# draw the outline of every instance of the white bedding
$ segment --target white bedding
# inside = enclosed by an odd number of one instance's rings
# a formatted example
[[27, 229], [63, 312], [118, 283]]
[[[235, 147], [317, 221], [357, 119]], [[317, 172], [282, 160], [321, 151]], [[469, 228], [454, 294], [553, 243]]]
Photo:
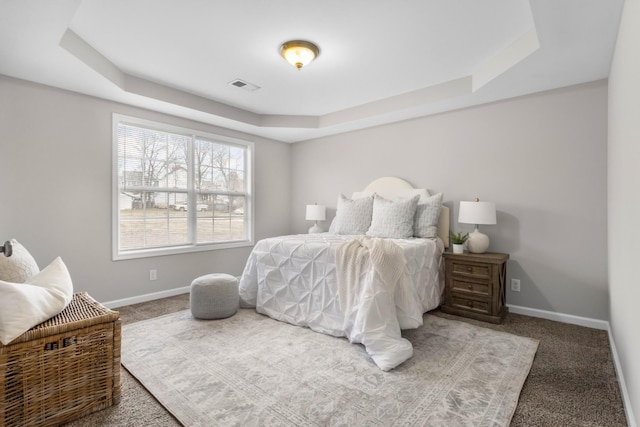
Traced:
[[[400, 336], [400, 329], [416, 328], [422, 324], [422, 314], [439, 306], [444, 286], [441, 257], [444, 247], [441, 239], [384, 239], [398, 245], [405, 260], [404, 273], [395, 284], [390, 281], [366, 254], [368, 248], [352, 249], [363, 251], [358, 258], [360, 265], [350, 267], [358, 273], [347, 279], [344, 271], [338, 274], [336, 270], [336, 253], [340, 247], [344, 251], [349, 243], [364, 236], [324, 234], [294, 235], [270, 238], [259, 241], [251, 253], [240, 281], [240, 297], [242, 306], [255, 307], [258, 312], [291, 324], [308, 327], [315, 331], [336, 336], [345, 336], [352, 342], [364, 344], [376, 364], [383, 370], [390, 370], [412, 356], [411, 344]], [[347, 282], [352, 289], [340, 289], [338, 277], [342, 286]], [[379, 239], [366, 238], [366, 246]]]

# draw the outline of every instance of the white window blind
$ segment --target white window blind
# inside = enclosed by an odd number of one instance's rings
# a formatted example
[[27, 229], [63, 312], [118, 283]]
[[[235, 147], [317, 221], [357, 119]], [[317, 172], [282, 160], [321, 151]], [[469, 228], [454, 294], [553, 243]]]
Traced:
[[115, 114], [113, 121], [114, 159], [114, 193], [113, 197], [114, 235], [113, 259], [123, 259], [248, 245], [252, 244], [252, 143]]

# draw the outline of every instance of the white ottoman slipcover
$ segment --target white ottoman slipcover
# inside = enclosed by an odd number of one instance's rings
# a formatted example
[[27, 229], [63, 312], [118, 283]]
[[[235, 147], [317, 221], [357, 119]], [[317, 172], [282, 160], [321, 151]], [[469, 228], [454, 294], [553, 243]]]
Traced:
[[238, 283], [236, 277], [228, 274], [220, 273], [215, 273], [202, 276], [197, 278], [191, 283], [190, 290], [190, 309], [193, 316], [200, 319], [219, 319], [229, 317], [233, 315], [237, 312], [239, 305], [239, 300]]

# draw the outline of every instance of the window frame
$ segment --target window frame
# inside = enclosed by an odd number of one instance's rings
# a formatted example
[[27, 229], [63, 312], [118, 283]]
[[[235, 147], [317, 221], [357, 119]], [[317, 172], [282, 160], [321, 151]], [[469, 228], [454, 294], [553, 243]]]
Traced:
[[[254, 156], [254, 142], [231, 137], [125, 115], [113, 113], [112, 118], [112, 261], [179, 254], [253, 246], [254, 242]], [[187, 163], [188, 175], [187, 191], [180, 190], [187, 195], [188, 205], [194, 209], [187, 209], [187, 236], [190, 242], [186, 244], [126, 250], [120, 250], [120, 191], [118, 144], [118, 127], [122, 124], [163, 132], [178, 134], [190, 138]], [[198, 243], [196, 237], [196, 225], [197, 219], [196, 198], [197, 194], [203, 192], [196, 189], [193, 180], [195, 142], [198, 138], [213, 142], [243, 148], [246, 154], [244, 177], [245, 191], [246, 203], [243, 209], [243, 219], [246, 232], [245, 239], [229, 241]], [[235, 193], [228, 191], [220, 191], [220, 193]]]

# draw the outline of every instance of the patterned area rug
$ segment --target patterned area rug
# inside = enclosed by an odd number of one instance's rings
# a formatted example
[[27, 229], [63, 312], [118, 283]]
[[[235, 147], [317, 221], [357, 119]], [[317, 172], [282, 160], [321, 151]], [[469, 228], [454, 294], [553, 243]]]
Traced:
[[516, 407], [520, 391], [530, 369], [538, 344], [536, 340], [499, 332], [425, 314], [425, 326], [402, 333], [414, 346], [414, 356], [390, 372], [383, 372], [374, 364], [361, 345], [353, 345], [343, 338], [336, 338], [279, 322], [258, 314], [253, 309], [241, 309], [235, 316], [222, 320], [206, 321], [193, 319], [188, 310], [123, 326], [122, 341], [122, 363], [180, 422], [187, 426], [508, 426]]

